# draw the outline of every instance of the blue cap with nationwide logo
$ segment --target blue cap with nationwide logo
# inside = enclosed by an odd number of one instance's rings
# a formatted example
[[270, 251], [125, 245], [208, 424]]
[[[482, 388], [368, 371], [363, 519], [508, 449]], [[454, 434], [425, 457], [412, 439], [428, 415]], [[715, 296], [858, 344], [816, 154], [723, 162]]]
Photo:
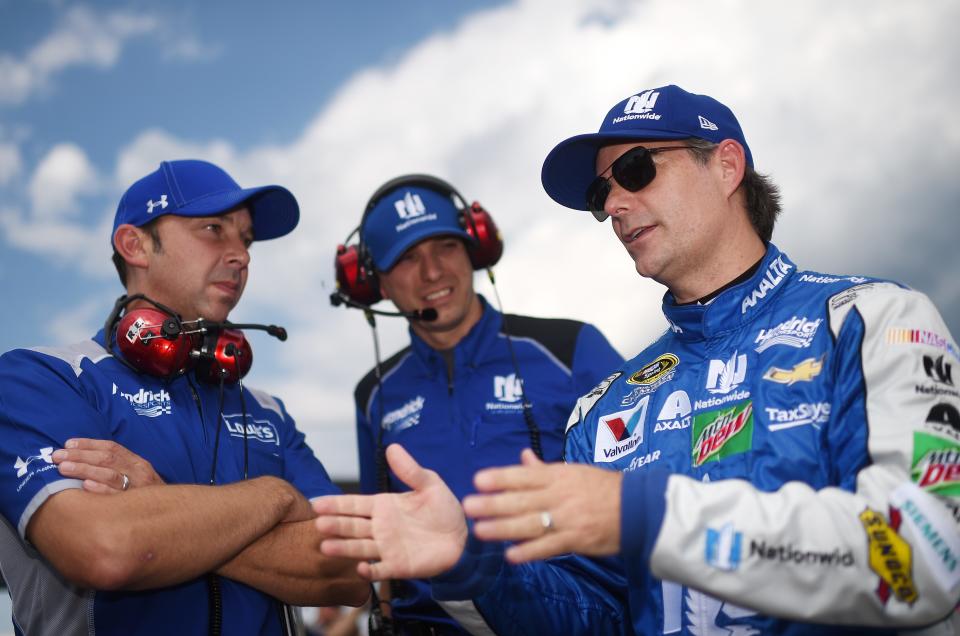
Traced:
[[294, 196], [285, 188], [274, 185], [243, 189], [224, 170], [209, 162], [197, 160], [163, 161], [157, 170], [142, 178], [129, 187], [121, 199], [114, 219], [113, 234], [121, 224], [130, 224], [139, 227], [163, 215], [169, 214], [192, 217], [219, 215], [245, 205], [251, 213], [255, 241], [280, 237], [292, 231], [299, 221], [299, 206]]
[[690, 93], [673, 84], [639, 92], [619, 102], [606, 115], [597, 133], [577, 135], [558, 144], [548, 155], [543, 165], [541, 176], [543, 187], [551, 198], [565, 207], [581, 210], [587, 210], [585, 194], [590, 183], [597, 177], [595, 163], [598, 148], [606, 145], [637, 140], [671, 140], [698, 138], [717, 143], [727, 139], [737, 140], [744, 148], [747, 162], [753, 168], [752, 155], [737, 119], [729, 108], [711, 97]]
[[366, 216], [360, 229], [362, 241], [372, 257], [375, 268], [381, 271], [389, 270], [406, 250], [424, 239], [440, 235], [453, 235], [472, 241], [471, 237], [460, 224], [461, 210], [452, 197], [427, 188], [412, 185], [399, 187], [379, 198]]

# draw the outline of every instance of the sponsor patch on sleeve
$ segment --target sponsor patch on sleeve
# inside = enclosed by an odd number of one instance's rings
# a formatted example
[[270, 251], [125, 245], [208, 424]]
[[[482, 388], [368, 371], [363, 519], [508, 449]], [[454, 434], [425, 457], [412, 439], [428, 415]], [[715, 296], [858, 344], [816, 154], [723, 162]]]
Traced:
[[912, 531], [914, 542], [923, 558], [933, 571], [935, 579], [946, 592], [955, 588], [960, 581], [960, 535], [952, 522], [952, 517], [943, 505], [933, 497], [911, 483], [900, 485], [891, 495], [891, 504], [899, 509], [907, 527]]

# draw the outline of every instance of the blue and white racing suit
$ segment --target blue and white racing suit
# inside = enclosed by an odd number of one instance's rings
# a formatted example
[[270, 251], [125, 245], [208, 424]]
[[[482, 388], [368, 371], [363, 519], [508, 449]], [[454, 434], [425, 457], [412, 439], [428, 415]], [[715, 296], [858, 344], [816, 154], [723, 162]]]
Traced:
[[[483, 468], [518, 463], [521, 450], [531, 446], [531, 436], [524, 410], [522, 395], [529, 404], [533, 423], [538, 430], [544, 459], [555, 461], [561, 459], [565, 423], [577, 399], [624, 361], [595, 326], [576, 321], [499, 314], [481, 297], [483, 312], [480, 320], [447, 356], [433, 349], [411, 330], [411, 344], [383, 363], [380, 384], [372, 372], [360, 382], [355, 393], [362, 492], [370, 493], [378, 490], [377, 444], [382, 430], [382, 446], [398, 442], [422, 465], [437, 472], [459, 499], [473, 491], [473, 473]], [[455, 622], [431, 599], [429, 587], [424, 581], [405, 581], [393, 583], [393, 615], [401, 621], [416, 621], [444, 627], [445, 632], [460, 632]], [[389, 472], [389, 490], [402, 491], [409, 489]]]
[[[954, 613], [960, 594], [960, 397], [952, 376], [960, 351], [935, 308], [923, 294], [880, 280], [802, 272], [771, 243], [756, 273], [704, 305], [676, 305], [668, 292], [662, 305], [671, 329], [579, 401], [568, 423], [565, 459], [625, 472], [621, 501], [621, 560], [627, 571], [630, 621], [639, 634], [808, 634], [863, 633], [851, 624], [887, 629], [938, 625], [949, 633], [960, 628], [960, 615]], [[519, 633], [566, 620], [567, 632], [599, 633], [579, 607], [546, 610], [539, 586], [585, 584], [555, 560], [511, 568], [502, 562], [502, 546], [471, 541], [458, 567], [433, 582], [439, 599], [472, 598], [500, 633]]]
[[[14, 622], [18, 634], [62, 635], [155, 634], [209, 634], [210, 604], [206, 579], [199, 578], [168, 587], [144, 591], [98, 591], [77, 588], [61, 577], [50, 564], [26, 539], [26, 529], [33, 515], [48, 498], [65, 489], [80, 488], [82, 481], [62, 477], [50, 455], [72, 437], [111, 439], [149, 461], [168, 484], [209, 484], [213, 467], [217, 485], [243, 479], [245, 427], [249, 478], [270, 475], [290, 481], [307, 499], [338, 492], [278, 399], [246, 386], [242, 399], [238, 385], [227, 385], [221, 413], [218, 386], [198, 382], [191, 373], [168, 381], [132, 371], [104, 349], [102, 331], [95, 339], [67, 347], [9, 350], [0, 360], [0, 454], [0, 562], [12, 598]], [[242, 583], [221, 577], [222, 634], [281, 634], [281, 615], [278, 601]], [[216, 427], [222, 426], [216, 465], [212, 464]]]

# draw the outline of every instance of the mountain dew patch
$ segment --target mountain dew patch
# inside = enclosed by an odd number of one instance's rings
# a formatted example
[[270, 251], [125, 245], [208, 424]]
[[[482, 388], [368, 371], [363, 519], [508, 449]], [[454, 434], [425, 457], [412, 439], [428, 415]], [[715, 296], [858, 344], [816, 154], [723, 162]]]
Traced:
[[746, 452], [752, 449], [753, 419], [752, 400], [746, 400], [723, 408], [698, 414], [693, 419], [693, 432], [692, 463], [695, 468], [709, 461], [717, 461], [735, 454]]
[[960, 496], [960, 446], [947, 438], [915, 431], [911, 477], [922, 489], [935, 494], [953, 497]]

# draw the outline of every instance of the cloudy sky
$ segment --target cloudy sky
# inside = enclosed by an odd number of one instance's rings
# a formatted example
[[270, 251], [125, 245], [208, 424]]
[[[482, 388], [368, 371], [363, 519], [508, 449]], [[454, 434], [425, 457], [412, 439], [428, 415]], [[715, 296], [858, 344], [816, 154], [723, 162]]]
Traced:
[[[513, 2], [203, 2], [0, 0], [0, 283], [3, 291], [1, 349], [81, 340], [96, 331], [121, 289], [109, 261], [109, 231], [116, 204], [125, 187], [167, 158], [200, 158], [218, 162], [246, 186], [279, 183], [293, 191], [302, 206], [301, 224], [292, 236], [255, 245], [248, 293], [233, 319], [285, 324], [292, 336], [286, 344], [252, 334], [256, 360], [249, 381], [282, 396], [321, 459], [338, 479], [356, 477], [351, 389], [373, 361], [372, 336], [361, 314], [329, 305], [334, 250], [356, 224], [367, 198], [380, 183], [401, 173], [426, 172], [446, 178], [491, 211], [506, 239], [506, 253], [496, 273], [506, 311], [581, 318], [595, 323], [630, 357], [664, 329], [659, 285], [639, 278], [607, 225], [553, 204], [539, 185], [540, 164], [551, 146], [569, 135], [595, 130], [610, 105], [644, 88], [671, 83], [720, 98], [738, 113], [759, 170], [772, 174], [783, 190], [786, 212], [773, 238], [803, 268], [839, 273], [865, 273], [894, 278], [930, 294], [955, 335], [960, 333], [960, 179], [960, 125], [957, 74], [960, 4], [950, 1], [853, 0], [842, 2], [524, 0]], [[399, 348], [407, 336], [404, 322], [382, 318], [378, 324], [385, 355]]]

